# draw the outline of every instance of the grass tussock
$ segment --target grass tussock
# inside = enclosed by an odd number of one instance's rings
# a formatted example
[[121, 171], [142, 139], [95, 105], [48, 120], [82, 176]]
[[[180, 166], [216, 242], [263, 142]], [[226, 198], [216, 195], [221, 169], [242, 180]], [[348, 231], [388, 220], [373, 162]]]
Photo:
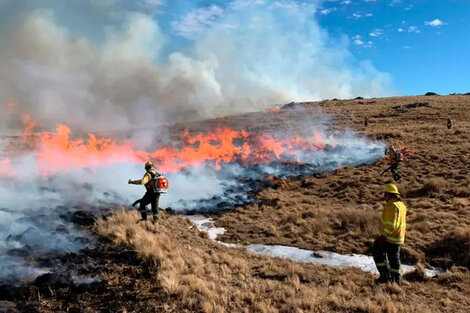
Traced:
[[[370, 138], [379, 139], [386, 145], [405, 146], [412, 150], [398, 169], [403, 177], [398, 186], [408, 207], [408, 228], [405, 246], [404, 262], [419, 261], [449, 266], [462, 264], [462, 257], [457, 254], [428, 248], [444, 243], [450, 230], [460, 227], [470, 229], [470, 171], [469, 167], [470, 127], [470, 98], [455, 95], [436, 98], [431, 101], [426, 97], [409, 97], [385, 99], [378, 99], [358, 105], [357, 101], [329, 101], [313, 104], [311, 108], [319, 105], [323, 111], [336, 116], [335, 125], [331, 125], [332, 129], [351, 128]], [[288, 186], [282, 190], [265, 190], [258, 194], [261, 204], [251, 205], [236, 211], [217, 216], [217, 224], [228, 229], [222, 240], [229, 242], [279, 244], [293, 245], [308, 249], [325, 249], [343, 253], [368, 253], [379, 227], [374, 224], [380, 216], [382, 207], [383, 185], [392, 181], [390, 173], [379, 176], [389, 163], [383, 160], [373, 165], [339, 169], [331, 173], [325, 173], [297, 180], [290, 180]], [[429, 106], [396, 113], [395, 108], [429, 101]], [[447, 129], [447, 116], [453, 118], [454, 124], [451, 130]], [[292, 115], [284, 117], [279, 114], [275, 117], [285, 122], [291, 121]], [[365, 117], [369, 120], [368, 126], [364, 126]], [[286, 109], [285, 114], [294, 113]], [[450, 244], [458, 244], [454, 239]], [[307, 104], [306, 113], [310, 110]]]
[[442, 178], [438, 177], [434, 178], [432, 178], [427, 181], [422, 188], [423, 195], [429, 195], [433, 193], [440, 193], [446, 188], [447, 184], [446, 180]]
[[[352, 251], [359, 254], [360, 249], [367, 249], [369, 242], [356, 243], [355, 238], [373, 238], [379, 235], [380, 214], [375, 207], [368, 204], [363, 204], [356, 207], [349, 205], [340, 205], [328, 206], [322, 201], [308, 199], [315, 199], [309, 195], [296, 195], [296, 203], [286, 204], [291, 198], [287, 190], [284, 195], [277, 195], [276, 210], [264, 203], [259, 205], [255, 204], [249, 206], [242, 212], [245, 217], [241, 220], [234, 217], [240, 215], [239, 211], [225, 213], [217, 224], [230, 229], [236, 224], [237, 233], [232, 233], [222, 236], [222, 240], [228, 241], [250, 243], [287, 244], [308, 249], [325, 249], [325, 243], [338, 242], [338, 236], [348, 236], [351, 240], [342, 242], [338, 245], [329, 245], [327, 249], [345, 253]], [[348, 184], [347, 190], [354, 190]], [[259, 222], [253, 226], [255, 221]], [[269, 197], [270, 193], [265, 195]]]
[[434, 198], [443, 193], [447, 187], [448, 183], [444, 178], [440, 177], [435, 177], [430, 179], [429, 179], [420, 187], [415, 189], [411, 189], [410, 187], [406, 188], [405, 195], [408, 198], [426, 198], [430, 197]]
[[[153, 258], [157, 260], [159, 265], [155, 280], [167, 294], [180, 297], [191, 310], [206, 312], [232, 312], [233, 310], [242, 312], [245, 307], [254, 312], [278, 312], [281, 305], [285, 307], [307, 309], [312, 308], [317, 300], [312, 290], [301, 283], [298, 276], [294, 275], [287, 276], [284, 281], [261, 280], [253, 277], [252, 269], [246, 259], [238, 256], [234, 253], [228, 253], [219, 247], [212, 246], [204, 247], [203, 243], [211, 245], [211, 242], [200, 237], [197, 230], [190, 230], [190, 222], [180, 217], [169, 219], [161, 219], [156, 226], [147, 223], [144, 227], [136, 223], [139, 217], [133, 212], [127, 212], [121, 211], [106, 220], [97, 221], [95, 229], [98, 234], [111, 238], [117, 243], [130, 245], [135, 248], [143, 258]], [[183, 237], [199, 242], [201, 246], [190, 244]], [[265, 301], [260, 301], [266, 294], [270, 294], [271, 298]]]
[[403, 132], [398, 130], [394, 130], [386, 131], [379, 130], [377, 131], [369, 131], [367, 132], [367, 136], [378, 139], [379, 140], [398, 139], [403, 138], [404, 136]]
[[450, 232], [440, 241], [431, 245], [428, 249], [428, 252], [433, 255], [436, 255], [440, 257], [436, 262], [440, 262], [436, 264], [447, 268], [455, 264], [470, 269], [470, 228], [458, 227]]
[[[278, 313], [299, 312], [420, 312], [436, 311], [459, 312], [456, 300], [461, 298], [460, 293], [451, 295], [452, 303], [425, 300], [426, 290], [433, 290], [439, 298], [441, 290], [434, 291], [435, 286], [421, 285], [390, 286], [378, 287], [374, 286], [372, 276], [357, 269], [336, 269], [252, 255], [244, 250], [228, 248], [201, 237], [198, 231], [190, 221], [180, 217], [163, 216], [156, 225], [150, 223], [136, 224], [139, 217], [136, 212], [124, 212], [123, 210], [110, 217], [96, 222], [95, 231], [100, 235], [135, 249], [141, 258], [156, 264], [149, 276], [151, 289], [142, 293], [148, 294], [147, 298], [152, 299], [151, 292], [162, 292], [171, 300], [165, 306], [177, 308], [179, 312], [223, 313], [228, 312], [274, 312]], [[467, 279], [463, 273], [461, 285], [465, 288]], [[346, 213], [345, 219], [352, 223], [351, 217]], [[402, 299], [398, 302], [394, 300], [398, 297]]]
[[[333, 130], [351, 128], [371, 138], [379, 139], [385, 144], [405, 145], [413, 151], [399, 167], [403, 178], [398, 184], [408, 208], [407, 235], [403, 253], [403, 262], [408, 263], [423, 262], [448, 268], [457, 265], [468, 268], [468, 231], [470, 224], [470, 177], [468, 150], [470, 135], [470, 112], [466, 109], [470, 103], [470, 97], [456, 96], [433, 98], [430, 107], [410, 110], [397, 114], [392, 107], [418, 102], [429, 101], [429, 97], [414, 97], [379, 99], [359, 105], [354, 101], [328, 101], [306, 106], [302, 114], [312, 111], [314, 106], [321, 105], [322, 111], [336, 116], [335, 125], [331, 125]], [[302, 179], [289, 181], [285, 188], [264, 190], [257, 194], [262, 203], [249, 205], [217, 216], [216, 224], [228, 230], [221, 240], [236, 243], [284, 244], [313, 250], [318, 249], [332, 250], [341, 253], [368, 253], [373, 241], [378, 234], [378, 226], [383, 203], [383, 185], [392, 181], [389, 172], [381, 177], [380, 173], [387, 166], [386, 162], [379, 162], [374, 165], [340, 169], [336, 171]], [[470, 307], [470, 301], [467, 296], [459, 300], [457, 294], [470, 289], [468, 282], [468, 273], [458, 272], [439, 280], [422, 280], [419, 270], [411, 280], [411, 286], [402, 286], [403, 293], [388, 290], [372, 291], [358, 280], [356, 286], [350, 283], [350, 279], [328, 278], [320, 273], [315, 274], [328, 282], [328, 292], [324, 288], [321, 281], [309, 278], [317, 284], [316, 299], [323, 312], [334, 311], [367, 312], [423, 312], [458, 311], [463, 307]], [[264, 266], [257, 269], [250, 263], [257, 263], [250, 259], [247, 274], [275, 282], [282, 276], [282, 283], [287, 278], [286, 269], [270, 263], [272, 268]], [[255, 312], [281, 310], [280, 299], [265, 303], [255, 298], [256, 292], [246, 296], [247, 310]], [[168, 276], [167, 287], [177, 295], [185, 291], [185, 284]], [[294, 119], [295, 110], [284, 110], [276, 115], [280, 125]], [[421, 286], [432, 286], [433, 291], [421, 291], [429, 296], [413, 302], [410, 297], [420, 298], [412, 291]], [[229, 310], [218, 300], [213, 302], [209, 300], [205, 306], [205, 310], [216, 310], [219, 306]], [[125, 242], [136, 236], [131, 230], [120, 234], [116, 239]], [[446, 130], [447, 115], [455, 121], [452, 130]], [[428, 304], [435, 299], [445, 299], [431, 309]], [[305, 274], [298, 274], [301, 287], [306, 279]], [[399, 296], [399, 303], [415, 303], [412, 308], [396, 303]], [[238, 282], [241, 288], [253, 286], [246, 282]], [[263, 114], [259, 126], [261, 130], [264, 120], [269, 118]], [[367, 116], [369, 124], [365, 129], [363, 122]], [[266, 289], [267, 297], [271, 299], [272, 291]], [[358, 294], [362, 295], [361, 301], [354, 302]], [[221, 269], [221, 273], [227, 273], [227, 269]], [[288, 292], [295, 292], [295, 286]], [[303, 130], [294, 125], [293, 129]], [[199, 240], [206, 240], [199, 235]]]

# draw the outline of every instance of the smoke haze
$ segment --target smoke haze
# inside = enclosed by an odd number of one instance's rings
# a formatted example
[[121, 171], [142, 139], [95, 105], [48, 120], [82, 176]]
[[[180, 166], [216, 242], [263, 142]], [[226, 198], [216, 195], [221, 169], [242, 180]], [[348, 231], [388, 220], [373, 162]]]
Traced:
[[[320, 2], [274, 1], [218, 1], [200, 6], [183, 1], [157, 1], [143, 0], [130, 2], [121, 0], [79, 1], [34, 1], [22, 2], [7, 0], [0, 3], [0, 101], [2, 108], [0, 131], [8, 133], [21, 124], [17, 112], [30, 114], [43, 127], [50, 128], [64, 122], [77, 131], [115, 130], [135, 126], [151, 127], [160, 121], [183, 121], [262, 109], [270, 105], [294, 101], [361, 96], [383, 96], [389, 93], [389, 75], [378, 72], [368, 61], [356, 62], [348, 51], [348, 40], [344, 38], [333, 39], [319, 25], [315, 13]], [[8, 102], [14, 103], [14, 107], [7, 109]]]
[[[358, 96], [383, 96], [389, 93], [389, 76], [376, 70], [370, 62], [354, 60], [349, 52], [347, 39], [330, 37], [319, 25], [315, 15], [319, 2], [246, 0], [201, 2], [144, 0], [136, 1], [113, 0], [27, 1], [5, 0], [0, 3], [0, 134], [17, 134], [23, 127], [22, 114], [29, 114], [36, 123], [36, 129], [52, 130], [64, 122], [78, 133], [135, 129], [127, 135], [143, 146], [151, 146], [156, 134], [151, 130], [160, 122], [186, 121], [263, 109], [271, 105], [295, 101]], [[129, 204], [143, 195], [142, 187], [128, 186], [126, 180], [141, 178], [143, 166], [123, 150], [96, 164], [92, 158], [86, 167], [67, 166], [67, 160], [54, 159], [52, 163], [44, 163], [39, 150], [8, 159], [5, 147], [12, 142], [4, 138], [0, 142], [0, 282], [14, 281], [48, 269], [36, 269], [24, 263], [29, 257], [76, 251], [93, 243], [93, 238], [70, 222], [70, 216], [77, 210], [97, 210], [117, 204]], [[294, 176], [332, 170], [345, 165], [369, 164], [377, 160], [382, 152], [382, 145], [351, 134], [327, 134], [320, 129], [325, 142], [339, 148], [305, 153], [297, 156], [306, 165], [296, 168], [280, 165], [280, 161], [298, 161], [286, 156], [280, 156], [277, 163], [255, 164], [248, 167], [238, 163], [222, 164], [220, 171], [204, 164], [168, 174], [171, 186], [170, 194], [162, 196], [161, 206], [180, 211], [209, 211], [231, 207], [251, 201], [252, 181], [263, 180], [266, 175]], [[42, 171], [44, 166], [58, 166], [60, 170], [43, 175]], [[49, 156], [55, 151], [46, 151]]]
[[[99, 162], [86, 163], [86, 167], [74, 166], [73, 160], [65, 154], [61, 155], [53, 149], [49, 150], [49, 156], [53, 160], [59, 158], [70, 166], [66, 167], [59, 163], [51, 163], [43, 158], [44, 153], [39, 147], [37, 150], [12, 159], [9, 164], [10, 172], [0, 172], [0, 256], [0, 282], [17, 281], [22, 278], [37, 275], [47, 270], [31, 267], [25, 263], [28, 259], [68, 252], [76, 252], [83, 248], [93, 246], [93, 237], [72, 223], [75, 212], [85, 210], [97, 215], [101, 214], [103, 208], [111, 208], [122, 205], [129, 208], [130, 204], [144, 194], [143, 186], [130, 186], [126, 184], [127, 180], [140, 178], [144, 172], [141, 163], [136, 163], [131, 154], [120, 154], [118, 159], [114, 154], [105, 153]], [[222, 163], [219, 168], [210, 162], [186, 167], [166, 174], [170, 181], [170, 193], [161, 196], [160, 207], [182, 212], [207, 212], [229, 209], [256, 201], [251, 192], [266, 186], [266, 178], [270, 175], [281, 177], [292, 177], [334, 170], [339, 167], [373, 163], [383, 154], [383, 145], [349, 133], [340, 133], [330, 134], [322, 133], [322, 142], [327, 148], [314, 151], [299, 151], [295, 154], [283, 153], [272, 162], [261, 164], [245, 165], [236, 162]]]

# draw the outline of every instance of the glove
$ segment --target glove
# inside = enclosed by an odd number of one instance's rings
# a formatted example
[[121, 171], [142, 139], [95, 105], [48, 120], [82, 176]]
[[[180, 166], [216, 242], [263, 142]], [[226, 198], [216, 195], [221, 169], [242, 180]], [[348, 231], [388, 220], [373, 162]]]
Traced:
[[128, 181], [128, 184], [131, 184], [132, 180], [130, 178]]

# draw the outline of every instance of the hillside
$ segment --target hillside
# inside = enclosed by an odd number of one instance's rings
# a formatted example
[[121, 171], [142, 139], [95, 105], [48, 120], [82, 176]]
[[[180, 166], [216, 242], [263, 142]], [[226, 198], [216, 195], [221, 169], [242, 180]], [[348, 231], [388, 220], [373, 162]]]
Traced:
[[[173, 126], [174, 132], [188, 126], [191, 132], [222, 126], [255, 131], [287, 129], [303, 135], [307, 131], [306, 120], [323, 125], [330, 131], [348, 129], [389, 144], [404, 145], [413, 151], [400, 167], [404, 178], [398, 185], [408, 206], [407, 237], [402, 257], [405, 264], [419, 264], [417, 272], [407, 275], [403, 285], [376, 286], [374, 282], [375, 275], [353, 268], [336, 268], [254, 255], [242, 248], [233, 248], [216, 243], [181, 214], [163, 213], [157, 225], [137, 222], [139, 214], [114, 208], [112, 215], [82, 224], [98, 236], [96, 247], [48, 259], [58, 273], [20, 286], [0, 286], [1, 307], [10, 306], [24, 312], [264, 312], [467, 312], [470, 305], [470, 114], [467, 109], [470, 104], [470, 96], [454, 95], [324, 101], [289, 105], [281, 109]], [[313, 250], [327, 250], [345, 254], [354, 253], [367, 254], [378, 232], [383, 185], [390, 181], [390, 174], [379, 176], [387, 164], [378, 163], [369, 166], [347, 167], [333, 172], [288, 178], [261, 190], [254, 195], [260, 202], [237, 207], [231, 210], [209, 214], [215, 221], [215, 225], [226, 229], [225, 234], [217, 239], [223, 242], [249, 244], [257, 243], [286, 245]], [[422, 267], [435, 266], [448, 270], [445, 274], [432, 278], [423, 277]], [[72, 277], [60, 273], [95, 278], [92, 282], [78, 284]], [[449, 115], [455, 124], [450, 131], [445, 127]], [[364, 126], [364, 118], [368, 118], [368, 127]], [[320, 113], [331, 116], [319, 118]]]
[[[317, 110], [320, 106], [321, 111], [336, 116], [334, 128], [349, 128], [360, 133], [397, 146], [404, 145], [413, 151], [401, 166], [402, 180], [398, 185], [404, 196], [409, 207], [407, 222], [407, 240], [403, 255], [406, 261], [412, 263], [420, 262], [442, 267], [459, 265], [470, 268], [470, 152], [470, 115], [467, 109], [470, 104], [470, 96], [457, 95], [453, 96], [430, 96], [334, 101], [306, 104], [306, 110]], [[217, 225], [227, 228], [224, 241], [248, 243], [263, 243], [292, 245], [310, 249], [323, 249], [346, 253], [367, 253], [378, 231], [376, 226], [380, 216], [383, 185], [391, 180], [390, 173], [380, 177], [381, 171], [387, 167], [386, 163], [377, 165], [342, 169], [333, 173], [291, 181], [282, 188], [264, 190], [258, 195], [263, 202], [222, 214], [217, 217]], [[455, 123], [451, 130], [447, 130], [446, 122], [449, 115]], [[364, 127], [364, 118], [368, 118], [368, 128]], [[424, 105], [414, 108], [419, 102]]]

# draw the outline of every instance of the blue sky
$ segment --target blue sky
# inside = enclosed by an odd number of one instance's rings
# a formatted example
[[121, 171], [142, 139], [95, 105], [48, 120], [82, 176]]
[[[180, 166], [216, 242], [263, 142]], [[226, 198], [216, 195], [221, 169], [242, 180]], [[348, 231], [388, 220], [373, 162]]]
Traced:
[[[316, 13], [311, 16], [329, 34], [331, 42], [340, 41], [346, 36], [349, 41], [349, 50], [357, 61], [369, 59], [377, 70], [391, 75], [392, 94], [401, 95], [415, 95], [432, 91], [443, 94], [466, 92], [470, 92], [470, 1], [466, 0], [445, 1], [441, 0], [327, 0], [323, 1], [310, 1], [316, 4]], [[196, 8], [206, 8], [214, 5], [224, 7], [228, 1], [201, 0], [193, 1], [189, 4], [185, 1], [174, 1], [166, 7], [167, 12], [163, 16], [162, 21], [176, 19]], [[185, 41], [176, 35], [174, 40], [184, 46]]]
[[445, 1], [441, 0], [419, 1], [408, 1], [378, 0], [374, 1], [352, 0], [350, 1], [326, 1], [322, 3], [320, 10], [317, 14], [321, 25], [334, 35], [346, 34], [351, 40], [351, 52], [358, 58], [371, 60], [377, 69], [391, 74], [398, 93], [407, 95], [422, 94], [428, 91], [432, 91], [444, 94], [464, 92], [470, 92], [470, 1]]
[[142, 121], [181, 121], [261, 110], [288, 102], [341, 98], [419, 95], [431, 91], [441, 94], [470, 92], [470, 0], [443, 1], [377, 0], [130, 0], [32, 0], [26, 1], [0, 0], [0, 104], [14, 99], [24, 112], [29, 112], [37, 121], [50, 125], [64, 121], [78, 128], [91, 114], [104, 129], [115, 127], [115, 119], [124, 125], [133, 125]]

